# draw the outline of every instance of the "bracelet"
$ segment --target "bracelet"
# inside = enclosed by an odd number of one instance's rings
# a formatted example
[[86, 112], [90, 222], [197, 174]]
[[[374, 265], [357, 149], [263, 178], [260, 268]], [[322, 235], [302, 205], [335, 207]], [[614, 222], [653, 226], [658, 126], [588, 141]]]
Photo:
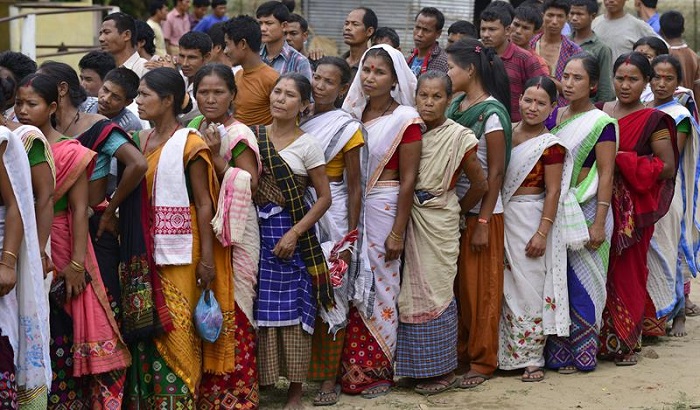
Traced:
[[544, 238], [545, 239], [547, 238], [547, 234], [546, 236], [542, 231], [538, 230], [537, 229], [536, 234], [537, 234]]
[[8, 262], [0, 261], [0, 265], [5, 266], [10, 269], [14, 270], [16, 269], [15, 266], [13, 266], [7, 263]]
[[16, 262], [17, 258], [17, 255], [14, 253], [9, 251], [3, 250], [2, 252], [3, 256], [5, 254], [7, 254], [13, 257]]
[[554, 223], [553, 219], [546, 217], [543, 216], [541, 219], [549, 222], [552, 224], [554, 224]]
[[292, 225], [291, 230], [299, 236], [301, 236], [302, 235], [296, 227], [297, 226], [293, 226]]
[[85, 267], [82, 265], [81, 265], [73, 260], [71, 260], [69, 265], [73, 268], [76, 272], [81, 273], [85, 272]]
[[483, 218], [478, 218], [477, 221], [478, 223], [483, 224], [487, 224], [490, 222], [487, 219]]
[[401, 236], [397, 234], [392, 230], [391, 229], [389, 236], [393, 239], [400, 242], [401, 241], [403, 241], [403, 236]]
[[597, 205], [607, 206], [605, 207], [610, 207], [610, 202], [599, 201], [598, 200]]
[[208, 265], [202, 261], [200, 259], [199, 264], [200, 264], [204, 267], [208, 269], [212, 269], [215, 267], [212, 265]]

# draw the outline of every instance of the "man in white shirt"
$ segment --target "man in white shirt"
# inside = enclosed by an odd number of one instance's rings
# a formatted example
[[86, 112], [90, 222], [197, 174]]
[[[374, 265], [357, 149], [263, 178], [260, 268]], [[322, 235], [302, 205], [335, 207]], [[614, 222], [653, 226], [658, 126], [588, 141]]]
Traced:
[[136, 46], [137, 44], [135, 20], [130, 15], [121, 12], [117, 12], [108, 15], [103, 19], [101, 28], [99, 34], [99, 42], [102, 50], [112, 54], [118, 67], [125, 67], [134, 71], [141, 78], [148, 70], [145, 66], [147, 61], [139, 56]]
[[165, 42], [161, 24], [166, 19], [168, 12], [168, 7], [165, 0], [151, 0], [149, 4], [149, 9], [150, 17], [146, 22], [154, 32], [155, 39], [156, 55], [163, 57], [167, 54]]
[[592, 29], [603, 43], [610, 47], [612, 54], [612, 63], [621, 55], [632, 51], [634, 43], [642, 37], [649, 36], [658, 36], [650, 26], [643, 21], [633, 16], [625, 11], [624, 7], [626, 0], [606, 0], [604, 3], [606, 13], [597, 17], [592, 24]]

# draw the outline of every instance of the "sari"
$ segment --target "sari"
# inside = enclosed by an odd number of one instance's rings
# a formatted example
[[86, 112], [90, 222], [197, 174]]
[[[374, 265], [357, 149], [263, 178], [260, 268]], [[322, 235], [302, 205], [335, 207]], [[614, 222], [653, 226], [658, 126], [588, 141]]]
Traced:
[[[498, 360], [499, 326], [503, 293], [504, 247], [504, 229], [502, 208], [500, 194], [489, 223], [489, 242], [487, 248], [478, 253], [472, 252], [470, 242], [472, 233], [476, 228], [480, 203], [467, 214], [465, 227], [460, 237], [460, 255], [458, 261], [458, 271], [455, 286], [459, 312], [458, 337], [458, 359], [467, 364], [473, 372], [489, 376], [496, 370]], [[506, 171], [511, 156], [512, 138], [512, 130], [509, 113], [509, 109], [492, 97], [471, 107], [465, 111], [459, 111], [459, 106], [464, 96], [455, 99], [448, 108], [446, 113], [447, 117], [464, 126], [473, 130], [479, 141], [477, 156], [483, 168], [487, 173], [487, 143], [485, 139], [487, 121], [495, 114], [504, 134]], [[463, 175], [457, 183], [457, 193], [459, 197], [463, 196], [468, 187], [468, 182]]]
[[640, 349], [645, 302], [649, 296], [646, 289], [648, 273], [647, 255], [655, 224], [669, 209], [675, 186], [675, 178], [657, 180], [663, 169], [663, 162], [652, 154], [651, 147], [652, 134], [659, 128], [669, 130], [677, 165], [678, 155], [675, 134], [675, 125], [672, 118], [663, 112], [653, 109], [642, 109], [619, 119], [620, 131], [619, 151], [616, 157], [616, 174], [614, 180], [612, 204], [614, 225], [608, 274], [606, 307], [603, 312], [603, 323], [600, 335], [601, 355], [609, 357], [625, 356]]
[[191, 195], [187, 166], [194, 161], [204, 161], [207, 166], [209, 193], [215, 209], [219, 192], [219, 187], [206, 143], [196, 131], [191, 129], [179, 129], [166, 143], [146, 155], [148, 170], [146, 174], [147, 190], [150, 194], [154, 258], [162, 285], [166, 305], [174, 325], [173, 330], [155, 337], [151, 341], [139, 342], [134, 347], [134, 364], [129, 371], [128, 408], [196, 408], [196, 387], [213, 375], [231, 374], [234, 370], [235, 330], [234, 289], [230, 250], [213, 242], [213, 255], [216, 274], [210, 287], [222, 310], [223, 322], [220, 337], [213, 343], [203, 343], [195, 329], [193, 314], [202, 291], [196, 285], [196, 268], [200, 258], [199, 233], [196, 210]]
[[[352, 275], [357, 268], [357, 259], [355, 253], [343, 275], [344, 280], [333, 288], [335, 307], [329, 310], [321, 309], [317, 318], [312, 343], [312, 357], [308, 375], [311, 380], [325, 380], [334, 379], [338, 373], [345, 333], [344, 329], [348, 320], [351, 284], [346, 278]], [[358, 132], [364, 134], [364, 128], [360, 122], [342, 109], [337, 109], [312, 116], [300, 125], [301, 129], [315, 137], [323, 150], [327, 165], [337, 157]], [[328, 260], [330, 249], [341, 243], [348, 234], [348, 188], [345, 180], [330, 183], [332, 204], [317, 225], [317, 231], [321, 245]], [[358, 240], [348, 245], [351, 249], [357, 246]]]
[[455, 175], [460, 172], [463, 159], [470, 155], [475, 155], [473, 148], [479, 143], [472, 132], [447, 118], [443, 124], [424, 134], [419, 169], [410, 221], [408, 225], [401, 286], [398, 301], [399, 320], [396, 359], [396, 375], [417, 378], [426, 378], [444, 375], [457, 368], [457, 312], [453, 285], [457, 272], [457, 261], [459, 253], [459, 229], [460, 207], [453, 183]]
[[[54, 377], [49, 398], [49, 409], [71, 409], [98, 406], [114, 408], [122, 405], [125, 369], [131, 364], [130, 354], [121, 337], [118, 326], [108, 302], [107, 294], [99, 270], [91, 242], [88, 238], [85, 262], [85, 270], [91, 279], [81, 294], [60, 306], [51, 305], [52, 367]], [[72, 216], [67, 194], [81, 175], [92, 172], [95, 153], [80, 145], [78, 141], [70, 139], [62, 139], [51, 145], [56, 166], [55, 213], [51, 231], [51, 256], [57, 271], [61, 271], [70, 263], [73, 243]]]
[[[601, 325], [606, 298], [606, 282], [610, 250], [610, 242], [613, 226], [612, 210], [608, 208], [605, 225], [605, 239], [598, 249], [568, 249], [567, 254], [567, 280], [571, 326], [568, 337], [548, 336], [545, 351], [545, 362], [547, 367], [555, 369], [568, 366], [573, 366], [582, 371], [593, 371], [597, 364], [597, 355], [599, 347], [598, 335]], [[598, 176], [596, 162], [592, 164], [586, 178], [578, 183], [580, 173], [586, 160], [594, 149], [604, 129], [613, 124], [617, 135], [617, 126], [616, 121], [600, 110], [592, 110], [569, 119], [555, 127], [550, 131], [558, 136], [569, 149], [569, 154], [573, 159], [574, 166], [569, 183], [583, 212], [588, 227], [594, 222], [598, 206], [597, 194], [598, 188]]]
[[[199, 405], [218, 408], [223, 402], [238, 409], [252, 409], [258, 406], [258, 382], [256, 352], [257, 340], [253, 313], [260, 253], [260, 238], [257, 211], [252, 201], [251, 184], [251, 177], [248, 172], [236, 167], [234, 152], [240, 148], [239, 143], [253, 151], [256, 157], [259, 171], [261, 170], [260, 155], [254, 133], [248, 127], [237, 121], [226, 127], [226, 134], [222, 138], [219, 154], [231, 167], [224, 175], [218, 201], [217, 212], [212, 222], [215, 234], [222, 245], [230, 248], [234, 272], [235, 328], [235, 338], [236, 342], [235, 357], [236, 368], [234, 372], [221, 375], [211, 375], [200, 386]], [[188, 126], [198, 130], [204, 121], [204, 115], [193, 119]]]
[[[18, 405], [27, 409], [45, 409], [47, 405], [47, 397], [48, 389], [51, 384], [51, 373], [49, 349], [50, 338], [48, 317], [49, 313], [48, 299], [43, 287], [43, 270], [38, 241], [32, 191], [30, 166], [21, 139], [5, 127], [0, 127], [0, 144], [6, 143], [3, 162], [8, 174], [23, 224], [23, 239], [18, 252], [16, 268], [17, 280], [15, 288], [0, 299], [0, 344], [0, 408], [14, 408]], [[0, 245], [4, 240], [5, 218], [5, 207], [0, 205]]]
[[545, 194], [514, 195], [548, 150], [557, 145], [564, 146], [563, 142], [548, 132], [517, 145], [513, 150], [512, 160], [505, 174], [502, 192], [504, 207], [504, 237], [506, 265], [504, 275], [503, 305], [500, 326], [499, 368], [506, 370], [545, 366], [544, 353], [546, 340], [549, 335], [568, 336], [570, 325], [569, 305], [566, 272], [567, 248], [580, 249], [588, 239], [588, 230], [580, 208], [574, 197], [569, 191], [569, 183], [573, 169], [573, 161], [570, 156], [564, 156], [561, 186], [561, 195], [558, 199], [557, 212], [548, 235], [545, 254], [538, 258], [529, 258], [525, 253], [526, 246], [538, 228], [542, 218], [529, 217], [543, 214]]
[[662, 336], [666, 334], [666, 321], [674, 317], [678, 306], [684, 305], [684, 272], [697, 272], [697, 260], [700, 241], [700, 217], [697, 206], [698, 184], [700, 173], [698, 151], [698, 128], [697, 123], [689, 111], [675, 99], [655, 108], [668, 114], [673, 118], [676, 125], [687, 119], [692, 125], [679, 160], [679, 170], [677, 174], [674, 194], [668, 213], [656, 223], [648, 255], [649, 275], [647, 286], [649, 297], [646, 309], [643, 330], [644, 336]]

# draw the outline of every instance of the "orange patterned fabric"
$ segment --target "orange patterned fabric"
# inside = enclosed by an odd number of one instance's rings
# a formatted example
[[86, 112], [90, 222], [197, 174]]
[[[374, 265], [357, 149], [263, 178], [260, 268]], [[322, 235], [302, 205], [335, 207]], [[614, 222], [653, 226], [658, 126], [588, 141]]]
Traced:
[[527, 176], [521, 185], [521, 187], [532, 187], [544, 189], [545, 187], [544, 177], [545, 173], [544, 171], [545, 165], [563, 164], [565, 155], [565, 149], [560, 145], [554, 145], [544, 150], [540, 159]]

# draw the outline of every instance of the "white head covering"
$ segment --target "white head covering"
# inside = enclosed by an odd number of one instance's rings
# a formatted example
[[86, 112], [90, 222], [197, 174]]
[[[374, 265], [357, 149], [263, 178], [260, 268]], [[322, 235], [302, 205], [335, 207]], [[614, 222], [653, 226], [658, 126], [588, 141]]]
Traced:
[[408, 106], [415, 107], [415, 95], [417, 84], [417, 79], [415, 75], [409, 67], [402, 53], [389, 45], [384, 44], [380, 44], [372, 47], [364, 53], [360, 62], [360, 71], [355, 76], [342, 107], [346, 111], [350, 113], [356, 118], [360, 119], [367, 103], [367, 97], [364, 93], [361, 82], [361, 69], [367, 54], [370, 50], [380, 48], [386, 50], [391, 57], [398, 82], [396, 87], [391, 91], [391, 95], [399, 104]]

